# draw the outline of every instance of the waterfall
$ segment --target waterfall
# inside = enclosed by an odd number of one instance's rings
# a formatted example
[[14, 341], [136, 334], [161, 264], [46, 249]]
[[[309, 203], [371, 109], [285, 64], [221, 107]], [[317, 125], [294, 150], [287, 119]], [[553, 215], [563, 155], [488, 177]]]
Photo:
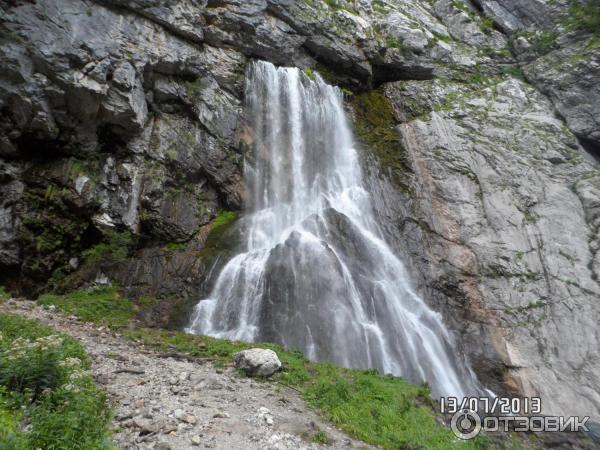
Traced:
[[249, 191], [247, 242], [243, 252], [232, 258], [222, 269], [208, 298], [201, 300], [195, 308], [188, 332], [235, 340], [277, 342], [289, 348], [302, 350], [310, 359], [332, 361], [345, 367], [374, 368], [381, 372], [402, 376], [414, 382], [428, 382], [436, 395], [464, 396], [475, 392], [477, 384], [471, 371], [457, 353], [439, 314], [431, 310], [412, 289], [405, 268], [382, 238], [371, 204], [370, 196], [363, 185], [360, 164], [343, 107], [342, 93], [338, 88], [328, 85], [316, 74], [312, 78], [295, 68], [278, 68], [267, 62], [255, 62], [248, 68], [246, 89], [247, 113], [253, 133], [251, 154], [247, 156], [244, 169]]

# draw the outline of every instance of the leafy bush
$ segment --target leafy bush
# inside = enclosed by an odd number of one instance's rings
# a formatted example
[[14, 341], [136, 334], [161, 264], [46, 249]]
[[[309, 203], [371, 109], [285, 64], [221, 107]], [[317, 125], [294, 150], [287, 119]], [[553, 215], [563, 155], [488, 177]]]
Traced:
[[[46, 449], [102, 449], [111, 447], [107, 439], [110, 414], [105, 394], [96, 387], [89, 372], [89, 362], [81, 344], [70, 338], [56, 333], [52, 328], [15, 316], [0, 313], [0, 448], [15, 449], [41, 448]], [[29, 423], [27, 430], [21, 429], [21, 423]]]

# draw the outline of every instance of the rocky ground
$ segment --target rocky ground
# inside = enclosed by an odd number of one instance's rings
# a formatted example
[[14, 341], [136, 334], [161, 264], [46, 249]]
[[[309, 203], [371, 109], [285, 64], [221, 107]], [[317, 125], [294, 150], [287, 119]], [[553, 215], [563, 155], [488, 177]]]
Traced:
[[81, 341], [93, 361], [91, 369], [97, 382], [106, 389], [114, 408], [114, 442], [121, 449], [194, 449], [198, 448], [233, 449], [318, 449], [324, 446], [311, 441], [318, 431], [324, 432], [329, 440], [328, 448], [369, 448], [364, 443], [356, 441], [331, 426], [305, 405], [298, 392], [276, 383], [256, 381], [240, 375], [232, 368], [223, 369], [216, 367], [209, 361], [183, 359], [172, 353], [163, 353], [127, 339], [108, 329], [80, 321], [76, 316], [65, 317], [51, 310], [40, 307], [34, 302], [12, 300], [0, 306], [0, 311], [16, 314], [47, 324]]

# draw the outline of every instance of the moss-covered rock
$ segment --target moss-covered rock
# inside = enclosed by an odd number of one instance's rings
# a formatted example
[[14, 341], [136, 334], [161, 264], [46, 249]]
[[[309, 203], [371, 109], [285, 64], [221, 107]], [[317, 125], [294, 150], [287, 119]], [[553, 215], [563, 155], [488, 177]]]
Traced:
[[379, 162], [383, 170], [390, 174], [397, 185], [404, 190], [408, 190], [408, 175], [412, 172], [405, 149], [402, 145], [400, 133], [397, 127], [397, 122], [391, 105], [381, 89], [377, 89], [355, 95], [350, 100], [350, 104], [354, 113], [354, 127], [362, 149], [367, 152], [372, 152]]

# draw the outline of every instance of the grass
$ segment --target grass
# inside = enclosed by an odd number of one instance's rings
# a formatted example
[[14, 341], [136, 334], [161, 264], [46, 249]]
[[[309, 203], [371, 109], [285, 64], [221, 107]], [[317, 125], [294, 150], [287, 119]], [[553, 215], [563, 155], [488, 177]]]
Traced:
[[326, 432], [320, 430], [316, 432], [315, 432], [311, 440], [316, 443], [327, 445], [329, 445], [330, 441], [328, 436]]
[[0, 314], [0, 449], [34, 449], [38, 448], [62, 450], [105, 449], [112, 448], [108, 438], [108, 428], [110, 420], [110, 411], [105, 394], [95, 385], [89, 371], [89, 362], [84, 349], [80, 343], [66, 336], [58, 334], [54, 329], [20, 317], [7, 314]]
[[54, 305], [60, 311], [68, 315], [76, 315], [83, 320], [118, 327], [124, 326], [135, 314], [135, 308], [132, 301], [122, 297], [114, 287], [99, 287], [74, 291], [65, 295], [45, 294], [38, 299], [39, 303], [46, 306]]
[[[143, 328], [133, 329], [122, 327], [129, 317], [133, 316], [133, 303], [121, 297], [114, 288], [103, 288], [86, 291], [77, 291], [64, 296], [44, 295], [39, 300], [43, 305], [54, 304], [58, 310], [68, 314], [76, 314], [83, 319], [119, 328], [123, 335], [133, 340], [164, 351], [176, 350], [198, 357], [209, 358], [219, 367], [229, 366], [234, 353], [252, 347], [269, 348], [277, 353], [283, 365], [283, 370], [274, 377], [275, 381], [300, 391], [307, 404], [319, 411], [334, 424], [358, 439], [388, 449], [409, 448], [425, 448], [434, 450], [490, 448], [485, 437], [466, 442], [457, 442], [451, 431], [438, 423], [428, 387], [414, 385], [398, 377], [382, 376], [373, 371], [340, 368], [328, 363], [317, 363], [307, 360], [301, 352], [288, 351], [275, 344], [254, 344], [230, 341], [166, 330]], [[312, 439], [322, 443], [328, 439], [327, 435], [315, 434]]]

